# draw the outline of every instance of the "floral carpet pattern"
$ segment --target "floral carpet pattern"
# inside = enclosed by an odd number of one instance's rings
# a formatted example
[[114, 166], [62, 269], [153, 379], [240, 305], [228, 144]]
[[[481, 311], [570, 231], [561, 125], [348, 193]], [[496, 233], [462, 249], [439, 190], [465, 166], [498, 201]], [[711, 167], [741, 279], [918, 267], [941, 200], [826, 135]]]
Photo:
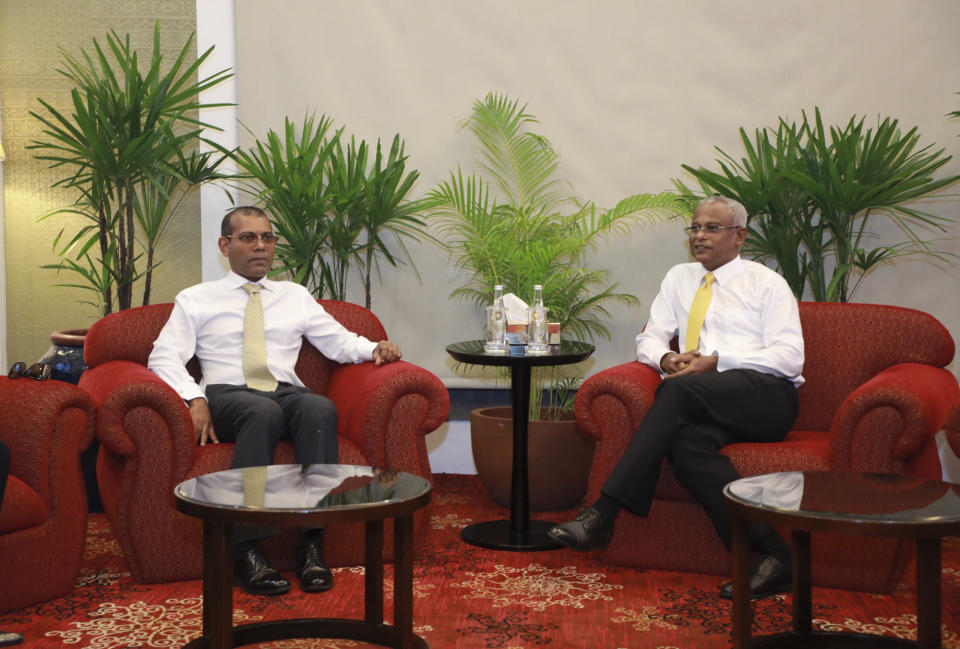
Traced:
[[[414, 573], [414, 629], [432, 648], [495, 649], [717, 649], [731, 646], [730, 603], [718, 597], [719, 577], [623, 568], [604, 564], [596, 557], [566, 550], [528, 553], [497, 552], [464, 544], [458, 536], [463, 525], [509, 516], [506, 510], [495, 505], [476, 476], [435, 475], [433, 505], [426, 541], [419, 551]], [[131, 580], [118, 545], [103, 514], [90, 516], [83, 568], [74, 590], [69, 595], [0, 617], [0, 629], [24, 633], [29, 649], [84, 649], [178, 648], [200, 635], [202, 602], [200, 581], [140, 586]], [[912, 567], [893, 594], [881, 595], [815, 588], [813, 593], [815, 629], [864, 633], [915, 640], [917, 627]], [[242, 623], [293, 617], [362, 617], [363, 567], [335, 568], [335, 589], [325, 594], [305, 594], [296, 589], [278, 598], [259, 598], [234, 590], [234, 622]], [[944, 539], [942, 566], [942, 636], [944, 649], [960, 649], [960, 538]], [[783, 595], [761, 601], [755, 607], [754, 634], [776, 633], [790, 628], [791, 597]], [[299, 639], [260, 644], [271, 649], [361, 649], [372, 645], [344, 639]], [[392, 566], [386, 566], [385, 610], [388, 622], [392, 613]], [[548, 517], [563, 521], [571, 512], [553, 513]]]

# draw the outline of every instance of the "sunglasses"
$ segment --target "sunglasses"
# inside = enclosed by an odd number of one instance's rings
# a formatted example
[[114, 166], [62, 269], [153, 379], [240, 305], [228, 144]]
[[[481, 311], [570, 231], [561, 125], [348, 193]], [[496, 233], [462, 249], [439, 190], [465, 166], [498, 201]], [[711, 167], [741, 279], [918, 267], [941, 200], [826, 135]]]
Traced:
[[37, 380], [45, 380], [49, 378], [51, 371], [51, 367], [44, 363], [36, 363], [28, 367], [23, 361], [17, 361], [11, 367], [8, 373], [8, 377], [12, 379], [22, 377], [28, 377]]

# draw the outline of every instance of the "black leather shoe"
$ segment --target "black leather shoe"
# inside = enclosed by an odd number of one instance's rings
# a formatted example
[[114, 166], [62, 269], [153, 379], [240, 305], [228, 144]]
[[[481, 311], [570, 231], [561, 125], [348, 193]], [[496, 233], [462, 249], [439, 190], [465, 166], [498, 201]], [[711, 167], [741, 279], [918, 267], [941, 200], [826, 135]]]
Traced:
[[301, 546], [297, 572], [299, 577], [301, 590], [305, 592], [323, 592], [331, 589], [333, 585], [333, 574], [325, 562], [322, 549], [322, 540], [305, 540]]
[[571, 521], [553, 527], [546, 533], [551, 539], [569, 548], [579, 551], [584, 552], [597, 548], [605, 548], [609, 543], [614, 530], [614, 520], [608, 518], [592, 507], [584, 511]]
[[[791, 590], [792, 584], [791, 567], [769, 554], [760, 558], [755, 566], [750, 579], [750, 599], [759, 599]], [[732, 599], [733, 595], [732, 582], [726, 582], [721, 587], [721, 596], [727, 599]]]
[[280, 595], [289, 591], [291, 587], [290, 582], [271, 566], [263, 556], [255, 545], [252, 545], [244, 550], [235, 564], [235, 582], [245, 591], [253, 595], [272, 596]]

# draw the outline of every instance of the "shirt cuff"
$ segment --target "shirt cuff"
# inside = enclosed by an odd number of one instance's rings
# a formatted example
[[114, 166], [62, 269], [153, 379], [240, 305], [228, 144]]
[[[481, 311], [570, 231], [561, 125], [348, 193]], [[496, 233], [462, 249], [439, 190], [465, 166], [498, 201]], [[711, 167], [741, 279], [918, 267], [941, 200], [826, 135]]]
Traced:
[[182, 386], [176, 391], [186, 403], [196, 398], [206, 398], [202, 389], [196, 383], [190, 383]]
[[365, 345], [361, 347], [361, 351], [364, 354], [358, 358], [356, 362], [373, 361], [373, 353], [379, 342], [375, 342], [367, 340]]

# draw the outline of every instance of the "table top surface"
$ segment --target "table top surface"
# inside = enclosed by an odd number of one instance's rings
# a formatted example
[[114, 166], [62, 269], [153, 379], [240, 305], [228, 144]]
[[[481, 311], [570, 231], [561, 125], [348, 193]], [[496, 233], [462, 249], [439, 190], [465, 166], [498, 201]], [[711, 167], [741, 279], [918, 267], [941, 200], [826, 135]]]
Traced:
[[744, 478], [729, 483], [724, 489], [724, 495], [735, 503], [780, 513], [812, 518], [896, 524], [935, 524], [960, 522], [960, 485], [916, 477], [852, 472], [805, 471], [772, 473]]
[[200, 476], [180, 483], [175, 487], [175, 497], [192, 505], [243, 511], [307, 512], [347, 510], [379, 507], [414, 500], [430, 492], [431, 486], [427, 480], [414, 474], [353, 465], [317, 464], [308, 465], [288, 464], [230, 469]]
[[510, 345], [508, 350], [503, 353], [484, 352], [484, 340], [471, 340], [451, 344], [446, 347], [447, 352], [456, 360], [467, 363], [500, 366], [542, 366], [570, 364], [582, 361], [589, 357], [594, 352], [594, 345], [579, 341], [563, 340], [559, 345], [550, 345], [545, 353], [529, 354], [526, 345]]

